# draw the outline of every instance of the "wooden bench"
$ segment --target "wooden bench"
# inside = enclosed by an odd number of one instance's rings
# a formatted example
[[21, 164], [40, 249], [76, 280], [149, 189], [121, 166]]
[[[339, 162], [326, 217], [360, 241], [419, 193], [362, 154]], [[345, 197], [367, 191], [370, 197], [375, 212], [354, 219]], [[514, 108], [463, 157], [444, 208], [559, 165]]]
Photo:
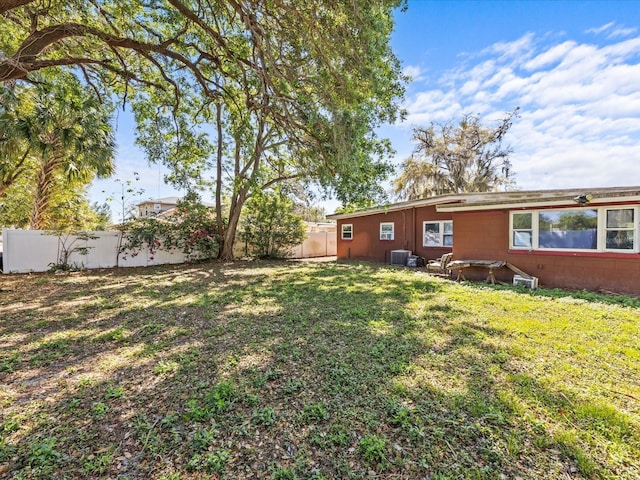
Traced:
[[487, 283], [495, 284], [496, 282], [494, 271], [505, 266], [508, 262], [496, 260], [456, 260], [449, 263], [446, 268], [453, 272], [457, 272], [457, 281], [466, 280], [464, 273], [464, 269], [478, 267], [488, 269], [488, 275], [486, 279]]

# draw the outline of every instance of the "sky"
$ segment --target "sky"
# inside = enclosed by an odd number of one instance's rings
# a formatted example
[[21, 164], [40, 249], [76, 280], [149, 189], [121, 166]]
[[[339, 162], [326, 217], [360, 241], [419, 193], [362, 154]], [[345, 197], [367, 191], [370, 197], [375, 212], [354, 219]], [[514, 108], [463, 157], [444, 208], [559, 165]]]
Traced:
[[[403, 105], [408, 114], [404, 123], [379, 127], [378, 134], [391, 140], [396, 153], [392, 160], [397, 166], [413, 152], [412, 131], [414, 127], [459, 120], [465, 114], [478, 115], [485, 126], [494, 126], [517, 106], [521, 112], [504, 140], [513, 150], [511, 157], [516, 188], [523, 190], [566, 188], [587, 188], [640, 185], [640, 1], [455, 1], [409, 0], [407, 11], [397, 11], [391, 45], [406, 74], [412, 76]], [[117, 175], [111, 179], [95, 181], [90, 190], [91, 200], [101, 202], [109, 195], [120, 196], [122, 182], [133, 179], [133, 172], [139, 172], [142, 180], [133, 183], [146, 191], [133, 201], [181, 194], [161, 182], [164, 171], [161, 167], [148, 165], [141, 150], [134, 145], [134, 129], [129, 114], [121, 111], [117, 123]], [[334, 200], [321, 203], [327, 213], [331, 213], [340, 203]], [[122, 207], [115, 201], [111, 209], [118, 213]]]

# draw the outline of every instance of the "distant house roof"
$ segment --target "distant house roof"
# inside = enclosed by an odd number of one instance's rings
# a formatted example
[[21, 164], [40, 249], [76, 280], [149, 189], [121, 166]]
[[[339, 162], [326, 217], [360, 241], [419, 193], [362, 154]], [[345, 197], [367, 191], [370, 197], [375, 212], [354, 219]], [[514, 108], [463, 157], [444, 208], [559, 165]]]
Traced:
[[453, 194], [429, 197], [417, 200], [396, 203], [348, 213], [327, 215], [328, 219], [339, 220], [419, 207], [435, 205], [438, 211], [447, 212], [482, 210], [490, 210], [498, 208], [528, 208], [557, 206], [571, 204], [580, 204], [580, 197], [587, 199], [587, 203], [610, 203], [630, 201], [640, 201], [640, 186], [625, 187], [583, 188], [523, 191], [495, 192]]
[[[137, 206], [141, 206], [147, 204], [157, 204], [172, 205], [176, 206], [181, 199], [180, 197], [174, 196], [166, 197], [154, 199], [150, 199], [144, 200], [137, 204]], [[205, 206], [211, 208], [215, 207], [216, 204], [202, 201], [200, 203]]]
[[166, 197], [154, 199], [150, 199], [144, 200], [137, 204], [139, 206], [150, 203], [157, 204], [162, 204], [177, 205], [177, 204], [180, 199], [181, 198], [176, 196], [172, 196], [170, 197]]

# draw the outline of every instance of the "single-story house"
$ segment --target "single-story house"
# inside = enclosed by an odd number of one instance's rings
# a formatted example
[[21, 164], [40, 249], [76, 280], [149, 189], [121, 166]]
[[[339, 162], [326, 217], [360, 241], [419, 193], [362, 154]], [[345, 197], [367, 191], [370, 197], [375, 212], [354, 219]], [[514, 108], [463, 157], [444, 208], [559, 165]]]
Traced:
[[[389, 263], [392, 250], [410, 250], [413, 254], [429, 259], [435, 259], [448, 252], [453, 252], [453, 260], [491, 260], [504, 261], [537, 278], [542, 286], [607, 291], [640, 295], [640, 187], [572, 189], [456, 194], [432, 197], [343, 214], [328, 215], [338, 223], [338, 259], [361, 259]], [[510, 282], [514, 272], [502, 267], [495, 275], [500, 280]], [[469, 270], [465, 277], [477, 279], [486, 277], [486, 269]]]

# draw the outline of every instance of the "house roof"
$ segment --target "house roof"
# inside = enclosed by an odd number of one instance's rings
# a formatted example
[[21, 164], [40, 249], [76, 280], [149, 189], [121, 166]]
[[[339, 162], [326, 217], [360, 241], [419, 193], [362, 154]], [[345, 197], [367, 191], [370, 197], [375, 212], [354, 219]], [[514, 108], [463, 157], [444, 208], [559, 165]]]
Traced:
[[403, 202], [342, 214], [327, 215], [327, 218], [337, 220], [352, 218], [418, 207], [436, 205], [438, 212], [451, 212], [481, 210], [493, 210], [499, 208], [533, 208], [538, 207], [576, 205], [576, 199], [581, 196], [588, 196], [590, 204], [610, 203], [632, 201], [640, 201], [640, 186], [625, 187], [583, 188], [543, 190], [474, 193], [442, 195], [411, 201]]
[[[181, 199], [180, 197], [174, 196], [166, 197], [154, 199], [148, 199], [141, 202], [136, 205], [141, 206], [147, 204], [159, 204], [172, 205], [176, 206]], [[215, 204], [213, 203], [201, 201], [200, 203], [205, 206], [211, 208], [215, 207]]]
[[181, 198], [176, 196], [172, 196], [170, 197], [166, 197], [154, 199], [150, 199], [144, 200], [136, 205], [140, 206], [149, 203], [162, 204], [177, 205], [177, 204], [180, 199]]

